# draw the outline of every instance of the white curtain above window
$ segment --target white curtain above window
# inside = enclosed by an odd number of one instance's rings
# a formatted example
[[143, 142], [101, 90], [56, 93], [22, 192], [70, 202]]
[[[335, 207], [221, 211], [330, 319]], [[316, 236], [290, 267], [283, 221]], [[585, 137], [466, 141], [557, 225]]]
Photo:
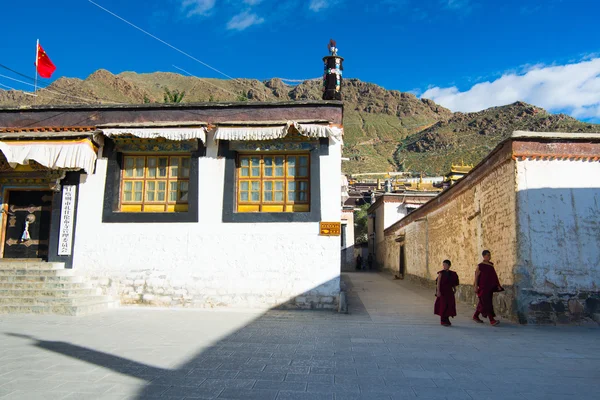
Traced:
[[343, 132], [341, 128], [326, 126], [328, 125], [308, 124], [303, 124], [293, 121], [288, 121], [285, 125], [257, 127], [253, 126], [225, 127], [217, 127], [215, 134], [215, 140], [222, 140], [240, 141], [249, 140], [271, 140], [283, 138], [288, 135], [293, 126], [300, 135], [312, 138], [327, 138], [331, 137], [340, 140]]
[[6, 158], [10, 166], [14, 168], [17, 165], [27, 165], [30, 160], [34, 161], [50, 169], [83, 169], [88, 174], [92, 174], [97, 156], [96, 149], [89, 139], [83, 139], [79, 140], [49, 141], [0, 141], [0, 150]]
[[141, 138], [150, 139], [164, 138], [168, 140], [179, 141], [195, 139], [200, 139], [204, 144], [206, 141], [206, 129], [202, 127], [187, 128], [183, 127], [177, 127], [175, 128], [101, 128], [103, 134], [109, 137], [125, 135], [130, 135]]

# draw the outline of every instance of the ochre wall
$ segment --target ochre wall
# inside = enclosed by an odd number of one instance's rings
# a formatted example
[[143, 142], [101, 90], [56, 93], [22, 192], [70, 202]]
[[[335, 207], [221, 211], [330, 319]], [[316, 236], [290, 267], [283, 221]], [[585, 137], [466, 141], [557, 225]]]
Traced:
[[490, 250], [501, 282], [507, 289], [507, 293], [497, 296], [498, 309], [502, 314], [515, 318], [514, 310], [513, 272], [516, 261], [516, 220], [515, 163], [512, 159], [508, 146], [493, 156], [473, 174], [468, 177], [442, 199], [438, 198], [409, 216], [402, 227], [395, 229], [393, 225], [387, 232], [385, 268], [397, 272], [399, 264], [399, 252], [400, 244], [394, 240], [404, 234], [406, 265], [405, 275], [409, 279], [415, 279], [427, 285], [432, 285], [444, 259], [451, 259], [452, 269], [458, 273], [461, 284], [458, 295], [464, 300], [475, 302], [472, 286], [476, 266], [481, 260], [481, 252], [485, 249]]

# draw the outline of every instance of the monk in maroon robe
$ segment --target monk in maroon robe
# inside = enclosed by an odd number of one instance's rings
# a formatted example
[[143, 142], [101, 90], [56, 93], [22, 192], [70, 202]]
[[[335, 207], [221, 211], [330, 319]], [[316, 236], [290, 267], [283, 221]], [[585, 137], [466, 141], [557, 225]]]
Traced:
[[449, 270], [451, 265], [450, 260], [443, 260], [443, 270], [439, 271], [436, 281], [437, 286], [436, 295], [436, 299], [434, 307], [434, 314], [440, 316], [441, 324], [443, 326], [451, 326], [449, 318], [457, 315], [456, 311], [455, 292], [455, 287], [459, 285], [459, 279], [457, 273]]
[[498, 325], [500, 322], [494, 319], [495, 315], [493, 304], [493, 294], [504, 290], [500, 284], [498, 277], [493, 264], [491, 261], [491, 252], [485, 249], [482, 254], [484, 260], [478, 266], [475, 272], [474, 288], [479, 300], [476, 310], [473, 316], [473, 321], [480, 323], [484, 323], [479, 317], [480, 313], [485, 318], [489, 318], [491, 325]]

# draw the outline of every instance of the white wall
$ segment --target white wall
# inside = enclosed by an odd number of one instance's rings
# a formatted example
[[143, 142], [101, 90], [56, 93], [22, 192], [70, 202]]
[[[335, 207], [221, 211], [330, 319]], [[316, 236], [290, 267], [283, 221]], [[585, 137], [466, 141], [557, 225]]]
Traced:
[[[407, 215], [405, 207], [403, 203], [395, 203], [391, 202], [389, 203], [384, 203], [382, 208], [383, 208], [383, 223], [380, 237], [384, 235], [383, 234], [383, 231]], [[383, 241], [383, 237], [379, 238]]]
[[345, 246], [341, 245], [341, 266], [342, 270], [353, 270], [355, 267], [355, 262], [354, 249], [355, 245], [354, 226], [354, 214], [353, 210], [344, 210], [342, 213], [342, 228], [343, 230], [345, 225], [346, 235], [346, 241]]
[[597, 291], [600, 280], [600, 162], [557, 160], [526, 160], [517, 162], [517, 197], [519, 260], [516, 272], [521, 274], [532, 288], [540, 292], [566, 291], [570, 292], [585, 291]]
[[[78, 274], [100, 278], [98, 283], [110, 292], [119, 293], [123, 301], [139, 302], [140, 298], [149, 303], [206, 306], [268, 307], [292, 300], [299, 306], [333, 307], [339, 292], [340, 261], [340, 238], [319, 236], [319, 223], [222, 223], [223, 188], [225, 159], [217, 159], [217, 144], [210, 136], [206, 156], [199, 159], [199, 223], [101, 223], [107, 160], [101, 157], [97, 161], [96, 174], [88, 176], [80, 187], [74, 255], [74, 269]], [[320, 157], [321, 201], [321, 220], [326, 221], [340, 221], [340, 204], [341, 144], [330, 140], [329, 155]]]
[[399, 202], [385, 202], [375, 210], [376, 217], [375, 226], [375, 248], [371, 251], [374, 253], [375, 261], [379, 266], [383, 267], [385, 259], [384, 254], [385, 250], [384, 247], [384, 230], [386, 229], [407, 215], [407, 211], [405, 205]]

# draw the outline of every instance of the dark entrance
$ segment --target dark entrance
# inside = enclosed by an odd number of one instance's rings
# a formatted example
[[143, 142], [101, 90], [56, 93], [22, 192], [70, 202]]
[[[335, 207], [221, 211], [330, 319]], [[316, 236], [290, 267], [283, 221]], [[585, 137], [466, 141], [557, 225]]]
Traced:
[[405, 272], [405, 246], [403, 245], [400, 246], [399, 265], [399, 274], [403, 279]]
[[4, 241], [3, 258], [38, 258], [47, 259], [53, 194], [51, 191], [22, 190], [13, 190], [8, 192], [8, 211]]

